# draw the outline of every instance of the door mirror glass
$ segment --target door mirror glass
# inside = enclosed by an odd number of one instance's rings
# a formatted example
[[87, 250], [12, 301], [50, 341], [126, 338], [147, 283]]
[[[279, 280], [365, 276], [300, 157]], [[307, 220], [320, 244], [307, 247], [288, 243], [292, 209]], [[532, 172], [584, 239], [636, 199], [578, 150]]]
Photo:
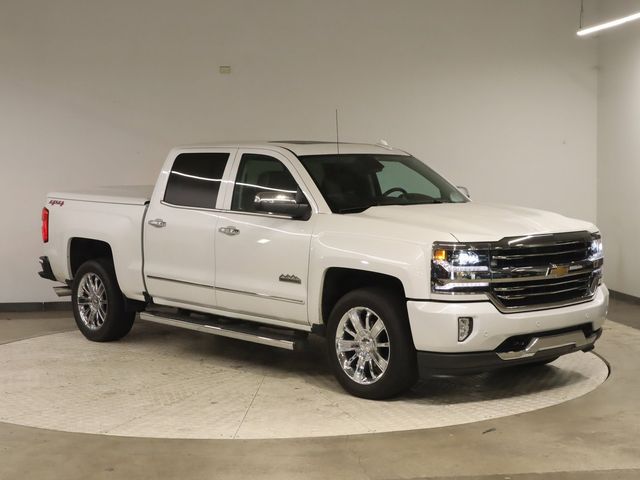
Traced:
[[308, 218], [310, 211], [310, 207], [305, 198], [300, 192], [295, 193], [272, 191], [262, 191], [255, 194], [254, 207], [256, 211], [290, 216], [295, 219], [303, 219]]
[[467, 198], [471, 198], [470, 195], [468, 188], [463, 186], [457, 186], [456, 188], [464, 194]]

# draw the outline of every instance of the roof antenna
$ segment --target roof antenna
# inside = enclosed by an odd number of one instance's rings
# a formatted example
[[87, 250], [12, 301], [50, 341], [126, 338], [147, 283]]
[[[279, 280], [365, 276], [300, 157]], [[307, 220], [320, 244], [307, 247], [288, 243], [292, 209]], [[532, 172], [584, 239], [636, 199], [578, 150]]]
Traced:
[[336, 135], [336, 142], [337, 154], [338, 158], [340, 156], [339, 139], [339, 119], [338, 110], [336, 107], [335, 113], [335, 117]]
[[380, 139], [376, 145], [388, 150], [393, 150], [393, 146], [392, 148], [387, 141], [383, 139]]

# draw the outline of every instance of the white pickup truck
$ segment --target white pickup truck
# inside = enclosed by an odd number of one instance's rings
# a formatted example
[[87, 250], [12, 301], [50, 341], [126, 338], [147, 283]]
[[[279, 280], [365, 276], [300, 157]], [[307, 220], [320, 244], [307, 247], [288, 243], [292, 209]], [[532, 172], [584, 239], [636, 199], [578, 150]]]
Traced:
[[547, 363], [566, 353], [591, 350], [600, 335], [608, 306], [608, 290], [602, 282], [602, 241], [595, 225], [544, 211], [471, 202], [468, 196], [407, 152], [380, 145], [291, 141], [176, 148], [170, 152], [154, 187], [103, 188], [89, 192], [50, 193], [42, 213], [43, 253], [40, 276], [65, 284], [55, 288], [59, 295], [71, 295], [77, 326], [92, 341], [115, 341], [128, 333], [138, 311], [144, 320], [290, 349], [301, 347], [309, 332], [325, 336], [331, 365], [342, 386], [353, 395], [376, 399], [391, 397], [411, 387], [419, 375], [478, 372], [506, 366]]

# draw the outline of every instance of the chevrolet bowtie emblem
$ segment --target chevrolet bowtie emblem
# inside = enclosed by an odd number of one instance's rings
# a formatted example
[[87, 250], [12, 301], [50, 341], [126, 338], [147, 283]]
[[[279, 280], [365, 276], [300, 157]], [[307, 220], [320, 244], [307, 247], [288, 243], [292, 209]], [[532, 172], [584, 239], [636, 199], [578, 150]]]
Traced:
[[569, 268], [568, 266], [564, 266], [552, 265], [547, 271], [547, 276], [557, 277], [561, 277], [567, 275], [569, 272]]

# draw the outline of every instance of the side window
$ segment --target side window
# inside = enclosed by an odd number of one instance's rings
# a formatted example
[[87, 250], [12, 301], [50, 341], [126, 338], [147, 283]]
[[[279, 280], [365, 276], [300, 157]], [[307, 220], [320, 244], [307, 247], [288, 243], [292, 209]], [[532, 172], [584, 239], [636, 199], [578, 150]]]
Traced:
[[297, 183], [284, 165], [278, 160], [270, 156], [255, 154], [243, 154], [236, 178], [232, 200], [231, 209], [236, 211], [255, 212], [254, 201], [255, 196], [258, 192], [269, 191], [281, 191], [287, 193], [296, 193], [298, 189]]
[[218, 194], [223, 173], [229, 157], [229, 153], [183, 153], [176, 157], [169, 177], [165, 192], [164, 201], [174, 205], [204, 208], [215, 208]]

